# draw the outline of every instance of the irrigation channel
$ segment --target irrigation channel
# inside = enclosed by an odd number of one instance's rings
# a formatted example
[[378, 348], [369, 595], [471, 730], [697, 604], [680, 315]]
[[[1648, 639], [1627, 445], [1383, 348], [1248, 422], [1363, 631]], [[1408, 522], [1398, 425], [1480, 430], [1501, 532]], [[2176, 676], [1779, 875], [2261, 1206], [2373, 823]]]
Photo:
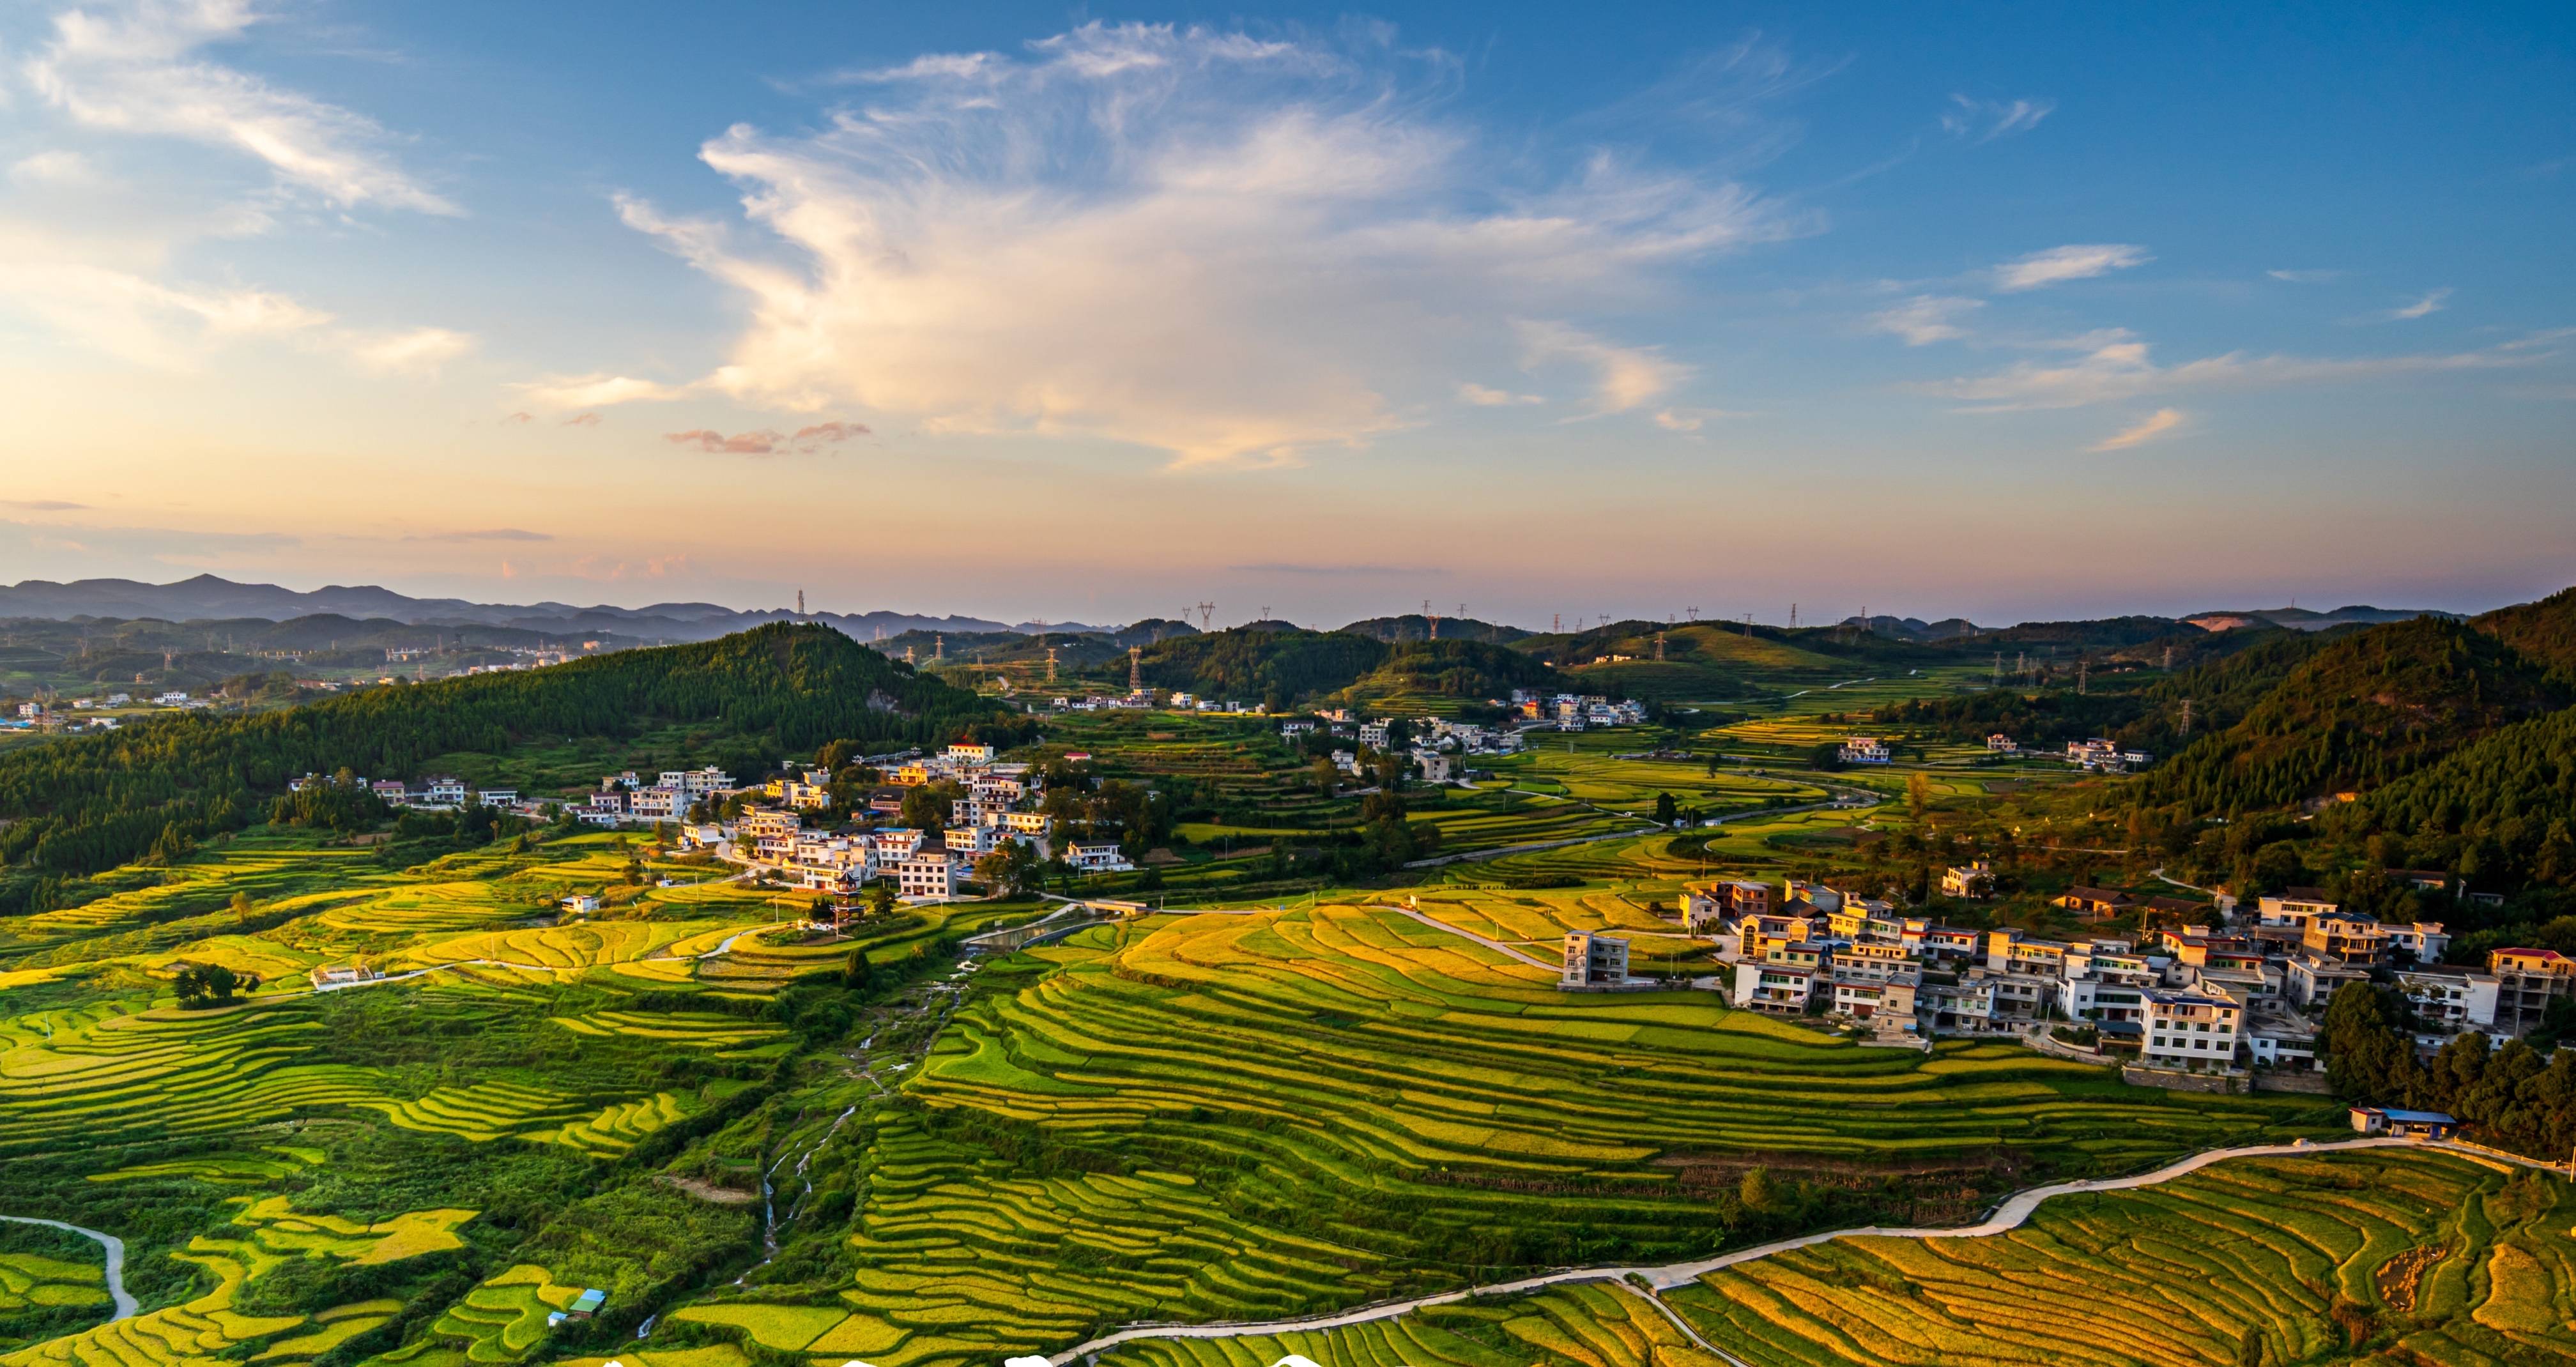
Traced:
[[0, 1221], [45, 1226], [73, 1233], [98, 1242], [105, 1251], [105, 1284], [111, 1296], [113, 1309], [110, 1321], [132, 1317], [139, 1312], [139, 1303], [126, 1289], [122, 1280], [125, 1250], [122, 1240], [109, 1234], [51, 1219], [0, 1214]]
[[2441, 1148], [2490, 1165], [2509, 1163], [2561, 1175], [2568, 1169], [2462, 1144], [2397, 1137], [2374, 1137], [2319, 1143], [2308, 1141], [2210, 1150], [2142, 1174], [2118, 1178], [2078, 1180], [2040, 1186], [2006, 1197], [1978, 1224], [1941, 1228], [1864, 1227], [1822, 1232], [1754, 1246], [1702, 1260], [1658, 1266], [1626, 1266], [1573, 1269], [1316, 1316], [1262, 1323], [1136, 1325], [1084, 1343], [1045, 1359], [1051, 1367], [1062, 1367], [1126, 1343], [1150, 1339], [1218, 1339], [1328, 1330], [1402, 1316], [1429, 1307], [1477, 1298], [1518, 1295], [1572, 1283], [1609, 1281], [1642, 1291], [1646, 1298], [1692, 1338], [1738, 1367], [1742, 1361], [1708, 1343], [1663, 1303], [1658, 1293], [1687, 1285], [1718, 1270], [1847, 1237], [1921, 1239], [1979, 1237], [2007, 1232], [2026, 1223], [2044, 1201], [2057, 1195], [2128, 1190], [2170, 1182], [2215, 1163], [2238, 1158], [2297, 1156], [2389, 1147]]

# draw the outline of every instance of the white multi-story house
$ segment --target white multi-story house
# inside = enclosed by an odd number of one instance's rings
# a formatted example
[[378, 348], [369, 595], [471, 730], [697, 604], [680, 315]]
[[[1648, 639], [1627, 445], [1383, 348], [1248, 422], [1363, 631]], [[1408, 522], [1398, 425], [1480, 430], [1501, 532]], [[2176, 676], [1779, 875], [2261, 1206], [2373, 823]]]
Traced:
[[953, 855], [971, 859], [989, 853], [995, 848], [996, 830], [992, 827], [976, 824], [953, 826], [944, 831], [944, 844]]
[[951, 766], [964, 767], [983, 767], [991, 764], [995, 757], [995, 747], [989, 744], [975, 743], [956, 743], [946, 747], [944, 757]]
[[432, 805], [463, 805], [469, 793], [468, 785], [460, 778], [450, 775], [430, 775], [423, 780], [424, 801]]
[[1735, 1007], [1784, 1014], [1799, 1014], [1805, 1011], [1823, 972], [1816, 966], [1781, 962], [1747, 960], [1736, 965], [1732, 1002]]
[[633, 818], [650, 821], [677, 820], [685, 817], [691, 803], [684, 789], [657, 785], [636, 790], [627, 795], [627, 811]]
[[1070, 842], [1066, 848], [1066, 861], [1076, 872], [1088, 875], [1132, 871], [1134, 866], [1122, 853], [1118, 844], [1114, 842]]
[[907, 828], [889, 828], [872, 832], [870, 838], [873, 860], [881, 867], [891, 866], [909, 858], [922, 848], [926, 840], [925, 831]]
[[946, 899], [955, 896], [961, 866], [946, 850], [921, 849], [895, 862], [889, 869], [903, 896]]
[[1839, 754], [1842, 762], [1848, 764], [1886, 765], [1890, 763], [1892, 758], [1889, 747], [1876, 737], [1854, 736], [1843, 741]]
[[2457, 970], [2414, 970], [2398, 970], [2394, 976], [2396, 988], [2407, 998], [2415, 1025], [2414, 1040], [2421, 1047], [2435, 1047], [2461, 1033], [2491, 1030], [2495, 1024], [2501, 983], [2495, 975]]
[[2232, 1070], [2236, 1065], [2237, 1046], [2244, 1023], [2245, 1007], [2224, 993], [2150, 989], [2144, 993], [2147, 1016], [2142, 1057], [2147, 1066], [2188, 1071]]
[[1361, 724], [1359, 730], [1359, 740], [1364, 747], [1382, 751], [1387, 748], [1392, 724], [1391, 719], [1381, 719]]
[[2304, 931], [2311, 920], [2319, 916], [2331, 916], [2340, 911], [2339, 903], [2327, 897], [2321, 890], [2312, 888], [2289, 888], [2279, 896], [2266, 895], [2258, 898], [2256, 924], [2263, 927]]

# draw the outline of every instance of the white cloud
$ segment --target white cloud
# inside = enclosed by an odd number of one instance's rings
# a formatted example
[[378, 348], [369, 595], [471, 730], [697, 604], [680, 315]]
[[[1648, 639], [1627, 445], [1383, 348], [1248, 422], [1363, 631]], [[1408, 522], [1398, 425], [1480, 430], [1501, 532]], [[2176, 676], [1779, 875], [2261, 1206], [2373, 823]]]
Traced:
[[2036, 99], [2018, 99], [2010, 101], [1980, 101], [1964, 95], [1953, 94], [1951, 107], [1940, 115], [1943, 128], [1955, 136], [1975, 135], [1978, 143], [2033, 129], [2055, 109], [2055, 101]]
[[1461, 402], [1477, 406], [1541, 405], [1545, 400], [1542, 396], [1531, 394], [1520, 394], [1471, 382], [1462, 382], [1458, 388], [1458, 396]]
[[368, 336], [353, 336], [348, 339], [348, 352], [361, 369], [388, 374], [432, 374], [447, 362], [472, 351], [476, 339], [464, 333], [436, 327], [422, 327], [406, 331]]
[[2007, 292], [2023, 291], [2075, 280], [2097, 277], [2115, 270], [2132, 268], [2151, 259], [2143, 247], [2121, 244], [2067, 245], [2031, 254], [1994, 268], [1995, 288]]
[[2254, 357], [2237, 351], [2163, 368], [2151, 361], [2148, 345], [2121, 332], [2086, 339], [2092, 349], [2072, 363], [2023, 362], [1994, 373], [1908, 388], [1966, 401], [1979, 411], [2070, 408], [2194, 389], [2252, 389], [2512, 367], [2539, 362], [2554, 353], [2493, 349], [2476, 352], [2353, 358], [2312, 358], [2278, 355]]
[[2095, 452], [2107, 452], [2128, 449], [2171, 434], [2184, 426], [2187, 421], [2186, 415], [2178, 409], [2163, 408], [2132, 426], [2088, 448]]
[[136, 135], [168, 137], [235, 150], [264, 162], [280, 180], [343, 207], [372, 203], [445, 215], [458, 210], [400, 169], [383, 148], [389, 137], [373, 120], [194, 55], [206, 44], [234, 39], [260, 19], [246, 0], [131, 0], [127, 4], [65, 10], [54, 17], [52, 39], [20, 64], [27, 82], [48, 104], [89, 129]]
[[1561, 322], [1521, 320], [1515, 325], [1523, 345], [1524, 364], [1533, 369], [1556, 362], [1571, 362], [1594, 371], [1593, 409], [1600, 413], [1625, 412], [1652, 401], [1689, 377], [1691, 368], [1665, 359], [1658, 348], [1619, 346]]
[[2265, 272], [2271, 279], [2298, 284], [2327, 283], [2343, 277], [2344, 271], [2332, 269], [2275, 269]]
[[2388, 311], [2384, 316], [2389, 321], [2421, 319], [2446, 307], [2446, 300], [2454, 291], [2446, 287], [2429, 291], [2412, 303]]
[[1920, 346], [1967, 335], [1955, 320], [1965, 314], [1984, 307], [1984, 301], [1966, 297], [1921, 295], [1873, 315], [1868, 320], [1870, 330], [1902, 337], [1909, 346]]
[[[1363, 443], [1518, 341], [1521, 357], [1589, 362], [1603, 409], [1629, 409], [1655, 398], [1681, 371], [1646, 348], [1622, 347], [1542, 320], [1578, 312], [1605, 319], [1669, 304], [1671, 268], [1813, 226], [1737, 184], [1652, 172], [1605, 152], [1560, 177], [1533, 179], [1524, 148], [1488, 149], [1473, 129], [1448, 120], [1443, 92], [1411, 89], [1383, 37], [1360, 32], [1338, 45], [1274, 42], [1194, 28], [1091, 24], [1033, 45], [1025, 56], [942, 57], [862, 74], [872, 101], [834, 114], [814, 136], [776, 137], [739, 125], [700, 149], [705, 162], [741, 186], [749, 227], [670, 217], [632, 198], [619, 201], [623, 220], [743, 295], [749, 318], [724, 365], [695, 383], [774, 410], [861, 406], [936, 432], [1026, 433], [1106, 439], [1167, 451], [1179, 463], [1285, 459], [1313, 445]], [[679, 390], [598, 375], [584, 383], [630, 385], [633, 398], [667, 397]]]

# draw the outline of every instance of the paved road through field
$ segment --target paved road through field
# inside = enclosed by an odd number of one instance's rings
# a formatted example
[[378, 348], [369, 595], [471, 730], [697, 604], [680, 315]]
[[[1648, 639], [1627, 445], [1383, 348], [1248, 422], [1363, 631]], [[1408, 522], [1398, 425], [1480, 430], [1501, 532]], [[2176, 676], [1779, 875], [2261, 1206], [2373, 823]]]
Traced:
[[2542, 1171], [2564, 1172], [2560, 1167], [2445, 1142], [2375, 1137], [2321, 1143], [2301, 1142], [2210, 1150], [2147, 1173], [2121, 1178], [2080, 1180], [2046, 1185], [2008, 1196], [1979, 1224], [1941, 1228], [1865, 1227], [1823, 1232], [1750, 1247], [1708, 1259], [1669, 1265], [1572, 1269], [1324, 1315], [1263, 1323], [1184, 1325], [1141, 1325], [1086, 1342], [1047, 1358], [1052, 1367], [1060, 1367], [1125, 1343], [1156, 1338], [1216, 1339], [1326, 1330], [1392, 1318], [1426, 1308], [1478, 1297], [1524, 1294], [1566, 1284], [1600, 1281], [1643, 1283], [1657, 1308], [1673, 1316], [1656, 1293], [1688, 1285], [1709, 1272], [1846, 1237], [1933, 1238], [1980, 1237], [2019, 1228], [2049, 1197], [2067, 1194], [2126, 1190], [2166, 1183], [2227, 1159], [2303, 1155], [2388, 1147], [2438, 1148], [2491, 1164], [2511, 1162]]
[[105, 1282], [114, 1306], [111, 1321], [132, 1317], [139, 1312], [139, 1303], [126, 1289], [122, 1280], [125, 1252], [123, 1241], [115, 1236], [56, 1220], [34, 1217], [0, 1215], [0, 1221], [45, 1226], [77, 1234], [99, 1243], [105, 1251]]

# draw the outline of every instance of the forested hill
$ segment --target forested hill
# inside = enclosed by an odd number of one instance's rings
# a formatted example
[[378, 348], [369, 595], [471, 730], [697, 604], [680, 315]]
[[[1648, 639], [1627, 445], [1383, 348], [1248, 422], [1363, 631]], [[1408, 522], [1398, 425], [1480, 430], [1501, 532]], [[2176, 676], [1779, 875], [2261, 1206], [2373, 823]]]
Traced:
[[1392, 643], [1353, 633], [1249, 628], [1215, 632], [1166, 641], [1145, 651], [1140, 664], [1144, 681], [1157, 688], [1176, 689], [1220, 698], [1265, 701], [1279, 707], [1337, 693], [1363, 682], [1404, 684], [1417, 691], [1470, 699], [1497, 695], [1518, 687], [1544, 687], [1556, 682], [1556, 673], [1536, 659], [1509, 648], [1478, 642], [1447, 640]]
[[633, 736], [660, 726], [685, 723], [772, 743], [782, 754], [812, 750], [838, 738], [873, 747], [944, 742], [968, 733], [1008, 742], [1027, 724], [969, 693], [919, 674], [827, 627], [779, 624], [703, 643], [614, 653], [543, 669], [378, 688], [297, 708], [245, 716], [181, 714], [0, 756], [0, 910], [23, 904], [24, 882], [35, 877], [96, 872], [143, 856], [167, 830], [188, 839], [245, 823], [295, 775], [349, 768], [370, 776], [407, 776], [429, 757], [462, 750], [497, 752], [535, 738]]
[[2203, 813], [2286, 805], [2339, 792], [2375, 789], [2501, 728], [2569, 706], [2576, 693], [2535, 661], [2496, 637], [2464, 623], [2425, 617], [2366, 629], [2336, 640], [2297, 665], [2234, 725], [2198, 740], [2144, 777], [2139, 796], [2149, 804], [2175, 804]]
[[2534, 660], [2576, 678], [2576, 588], [2569, 588], [2542, 600], [2495, 610], [2475, 618], [2473, 624], [2511, 645]]
[[2334, 821], [2358, 836], [2388, 835], [2405, 842], [2402, 857], [2410, 867], [2437, 867], [2457, 872], [2483, 887], [2576, 886], [2576, 722], [2575, 707], [2500, 730], [2335, 812]]

